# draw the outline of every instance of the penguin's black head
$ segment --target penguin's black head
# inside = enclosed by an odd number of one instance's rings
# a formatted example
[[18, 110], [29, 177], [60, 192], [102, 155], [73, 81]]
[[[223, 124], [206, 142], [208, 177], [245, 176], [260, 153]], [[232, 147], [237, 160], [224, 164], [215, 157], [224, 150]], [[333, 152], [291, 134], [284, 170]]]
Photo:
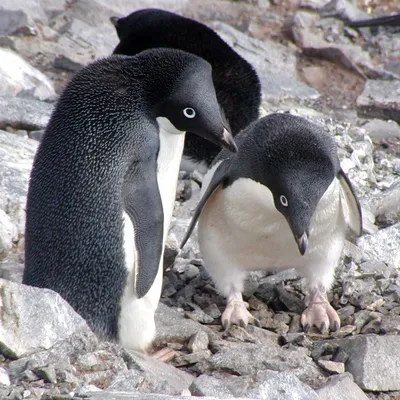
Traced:
[[273, 114], [256, 122], [251, 128], [247, 137], [242, 143], [238, 155], [240, 165], [240, 158], [244, 160], [251, 158], [251, 165], [242, 166], [243, 174], [247, 174], [251, 178], [268, 187], [273, 196], [275, 207], [286, 219], [291, 229], [301, 254], [304, 255], [307, 247], [311, 221], [319, 201], [332, 183], [340, 168], [335, 140], [319, 126], [299, 117], [288, 114]]
[[237, 148], [229, 131], [228, 125], [220, 108], [216, 96], [215, 89], [213, 84], [210, 64], [204, 60], [196, 57], [195, 62], [190, 64], [176, 81], [176, 82], [170, 93], [162, 103], [158, 107], [158, 116], [166, 117], [179, 131], [186, 132], [191, 132], [231, 151], [236, 152]]

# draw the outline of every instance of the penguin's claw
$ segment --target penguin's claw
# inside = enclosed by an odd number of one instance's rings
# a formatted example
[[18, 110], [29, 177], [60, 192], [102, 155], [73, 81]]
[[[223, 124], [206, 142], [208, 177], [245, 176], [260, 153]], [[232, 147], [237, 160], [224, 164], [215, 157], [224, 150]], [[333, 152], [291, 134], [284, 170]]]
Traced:
[[223, 327], [226, 333], [229, 329], [232, 324], [237, 325], [245, 329], [247, 328], [248, 324], [259, 326], [257, 327], [261, 326], [260, 321], [253, 316], [246, 308], [246, 303], [242, 301], [235, 300], [228, 303], [222, 315], [221, 319]]
[[340, 330], [340, 320], [337, 313], [328, 302], [325, 293], [318, 291], [306, 297], [305, 303], [307, 307], [302, 314], [301, 319], [301, 323], [306, 334], [312, 326], [316, 326], [320, 331], [323, 334], [327, 333], [329, 328], [333, 332]]

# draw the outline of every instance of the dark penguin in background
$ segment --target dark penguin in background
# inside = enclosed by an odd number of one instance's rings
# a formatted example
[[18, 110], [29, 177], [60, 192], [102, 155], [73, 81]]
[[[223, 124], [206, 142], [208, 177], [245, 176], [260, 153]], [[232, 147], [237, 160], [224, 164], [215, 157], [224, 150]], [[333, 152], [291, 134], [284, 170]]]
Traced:
[[232, 324], [259, 323], [247, 310], [242, 298], [243, 285], [248, 271], [262, 269], [274, 271], [293, 267], [308, 280], [309, 292], [305, 299], [305, 309], [300, 320], [305, 330], [314, 325], [324, 332], [329, 327], [334, 330], [339, 328], [340, 322], [338, 315], [328, 302], [327, 296], [345, 240], [346, 222], [357, 235], [361, 235], [361, 213], [359, 204], [348, 179], [340, 167], [335, 140], [320, 127], [302, 118], [286, 114], [272, 114], [253, 123], [236, 137], [238, 153], [232, 156], [222, 150], [203, 182], [203, 194], [195, 213], [183, 245], [189, 236], [199, 218], [198, 233], [200, 249], [206, 266], [221, 294], [227, 297], [227, 306], [222, 316], [222, 323], [226, 330]]
[[187, 129], [235, 152], [235, 145], [222, 120], [213, 85], [210, 64], [198, 57], [178, 50], [158, 49], [143, 52], [135, 57], [113, 56], [93, 63], [79, 72], [66, 87], [53, 113], [36, 156], [31, 174], [27, 205], [26, 236], [26, 258], [23, 284], [52, 289], [62, 295], [101, 337], [117, 340], [125, 347], [144, 350], [150, 345], [155, 333], [154, 315], [161, 293], [163, 248], [173, 210], [178, 172], [184, 144], [184, 133]]
[[398, 14], [385, 16], [377, 17], [366, 19], [350, 21], [347, 22], [347, 25], [351, 27], [364, 27], [387, 26], [400, 26], [400, 13]]
[[[124, 18], [110, 18], [116, 28], [120, 41], [114, 51], [115, 54], [134, 55], [146, 49], [158, 47], [166, 47], [180, 49], [202, 57], [211, 64], [214, 84], [218, 100], [224, 112], [234, 136], [251, 122], [258, 119], [261, 100], [261, 87], [258, 76], [252, 66], [238, 54], [210, 28], [199, 22], [170, 12], [157, 9], [144, 9], [132, 13]], [[185, 140], [183, 168], [189, 170], [196, 168], [205, 171], [221, 149], [188, 131]]]

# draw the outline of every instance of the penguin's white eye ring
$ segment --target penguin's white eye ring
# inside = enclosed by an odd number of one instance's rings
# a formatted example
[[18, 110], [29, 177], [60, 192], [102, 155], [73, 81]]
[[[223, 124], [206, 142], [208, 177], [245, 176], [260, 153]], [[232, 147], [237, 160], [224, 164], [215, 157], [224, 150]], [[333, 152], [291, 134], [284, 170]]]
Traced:
[[280, 196], [280, 201], [283, 206], [286, 207], [288, 206], [288, 202], [287, 198], [283, 195]]
[[188, 107], [183, 110], [184, 117], [185, 116], [187, 118], [191, 119], [195, 117], [196, 116], [196, 112], [193, 108], [189, 107]]

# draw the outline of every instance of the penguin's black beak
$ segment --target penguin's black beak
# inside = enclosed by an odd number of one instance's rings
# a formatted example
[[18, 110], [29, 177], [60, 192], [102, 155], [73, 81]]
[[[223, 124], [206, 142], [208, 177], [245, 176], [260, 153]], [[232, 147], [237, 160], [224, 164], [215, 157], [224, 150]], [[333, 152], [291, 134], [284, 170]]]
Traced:
[[300, 236], [295, 236], [295, 239], [299, 250], [301, 255], [304, 255], [307, 249], [308, 243], [308, 236], [305, 232]]

